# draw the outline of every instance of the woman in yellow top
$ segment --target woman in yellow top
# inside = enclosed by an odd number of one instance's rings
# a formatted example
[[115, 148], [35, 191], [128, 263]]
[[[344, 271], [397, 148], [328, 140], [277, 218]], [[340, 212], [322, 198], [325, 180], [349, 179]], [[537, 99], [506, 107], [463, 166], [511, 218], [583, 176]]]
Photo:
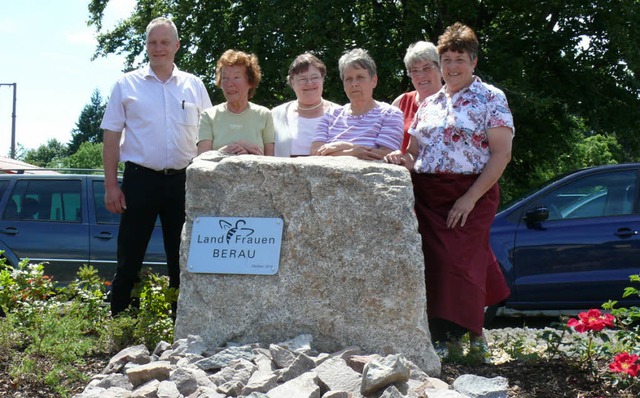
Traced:
[[226, 101], [204, 111], [201, 115], [198, 136], [198, 154], [211, 150], [217, 150], [231, 154], [244, 154], [267, 155], [274, 156], [274, 129], [271, 113], [268, 108], [248, 102], [255, 92], [261, 78], [261, 72], [256, 55], [234, 50], [226, 50], [216, 64], [216, 85], [222, 88]]

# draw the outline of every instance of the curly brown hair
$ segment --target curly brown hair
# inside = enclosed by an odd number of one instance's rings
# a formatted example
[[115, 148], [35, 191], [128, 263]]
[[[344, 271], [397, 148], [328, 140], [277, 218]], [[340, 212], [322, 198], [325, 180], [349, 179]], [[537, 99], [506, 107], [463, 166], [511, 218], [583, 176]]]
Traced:
[[439, 56], [448, 51], [453, 51], [461, 53], [465, 52], [469, 54], [472, 60], [476, 59], [478, 55], [479, 45], [478, 39], [474, 31], [468, 26], [459, 22], [457, 22], [446, 28], [444, 33], [438, 38], [438, 43], [437, 48]]
[[252, 98], [261, 80], [261, 69], [258, 63], [258, 59], [256, 55], [235, 50], [231, 49], [225, 51], [217, 62], [215, 82], [216, 82], [216, 86], [221, 87], [221, 76], [222, 68], [226, 66], [245, 66], [246, 68], [247, 77], [248, 81], [251, 86], [248, 93], [248, 99]]

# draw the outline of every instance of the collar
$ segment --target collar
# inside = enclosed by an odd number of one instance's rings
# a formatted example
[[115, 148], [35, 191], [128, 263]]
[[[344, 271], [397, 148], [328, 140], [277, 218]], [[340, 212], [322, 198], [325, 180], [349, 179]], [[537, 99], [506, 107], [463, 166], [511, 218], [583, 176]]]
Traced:
[[[147, 64], [143, 69], [144, 75], [145, 78], [152, 77], [158, 80], [159, 80], [150, 65], [151, 64]], [[172, 72], [170, 76], [167, 80], [168, 81], [177, 76], [177, 75], [180, 71], [176, 64], [174, 62]]]
[[[473, 82], [468, 86], [455, 94], [453, 95], [458, 95], [463, 94], [467, 92], [478, 93], [482, 90], [483, 86], [483, 82], [479, 77], [474, 75], [473, 78]], [[434, 99], [439, 100], [443, 99], [446, 95], [446, 90], [447, 88], [446, 83], [438, 92], [433, 95]]]

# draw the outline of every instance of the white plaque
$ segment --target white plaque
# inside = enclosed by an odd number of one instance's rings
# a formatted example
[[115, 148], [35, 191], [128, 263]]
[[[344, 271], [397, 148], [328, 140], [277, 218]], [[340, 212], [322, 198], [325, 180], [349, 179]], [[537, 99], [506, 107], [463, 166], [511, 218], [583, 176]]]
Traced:
[[283, 220], [279, 218], [223, 217], [197, 217], [193, 224], [187, 268], [189, 272], [198, 273], [241, 274], [272, 275], [278, 273], [283, 227]]

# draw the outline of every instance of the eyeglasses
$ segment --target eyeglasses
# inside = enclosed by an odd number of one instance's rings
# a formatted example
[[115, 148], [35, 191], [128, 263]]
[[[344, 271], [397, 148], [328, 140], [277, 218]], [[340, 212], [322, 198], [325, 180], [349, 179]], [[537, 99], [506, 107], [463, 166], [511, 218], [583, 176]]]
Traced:
[[408, 70], [409, 77], [410, 76], [417, 76], [422, 74], [423, 75], [438, 69], [435, 65], [428, 65], [426, 66], [421, 68], [417, 68]]
[[298, 84], [302, 85], [306, 85], [308, 83], [316, 84], [322, 81], [323, 77], [320, 75], [314, 75], [316, 76], [306, 77], [299, 77], [294, 79], [294, 81]]

